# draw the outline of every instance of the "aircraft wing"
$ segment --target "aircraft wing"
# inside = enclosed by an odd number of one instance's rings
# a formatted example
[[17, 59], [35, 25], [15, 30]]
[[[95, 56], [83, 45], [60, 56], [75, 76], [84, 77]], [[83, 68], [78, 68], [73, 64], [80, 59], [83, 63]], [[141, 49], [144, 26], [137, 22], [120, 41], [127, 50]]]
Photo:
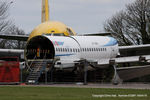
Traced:
[[145, 44], [147, 45], [141, 45], [127, 46], [119, 46], [119, 51], [121, 56], [130, 56], [143, 55], [150, 55], [150, 51], [149, 53], [150, 49], [150, 44]]
[[111, 33], [82, 33], [84, 34], [80, 34], [79, 36], [111, 36]]
[[[116, 71], [117, 75], [116, 73], [117, 76], [114, 76], [116, 77], [118, 76], [119, 78], [119, 80], [117, 79], [118, 82], [120, 80], [120, 79], [124, 81], [140, 77], [148, 75], [150, 75], [150, 65], [144, 65], [142, 66], [133, 66], [127, 67], [125, 66], [121, 67], [117, 67], [116, 65]], [[141, 56], [134, 56], [122, 57], [109, 59], [101, 61], [98, 62], [99, 68], [101, 68], [101, 66], [105, 66], [111, 64], [116, 64], [114, 65], [120, 64], [131, 63], [146, 62], [144, 63], [149, 64], [150, 62], [150, 55], [145, 55]]]
[[24, 50], [18, 49], [0, 49], [0, 56], [8, 56], [6, 57], [11, 56], [18, 56], [22, 58], [20, 59], [24, 59]]
[[0, 38], [3, 39], [14, 40], [27, 41], [29, 36], [25, 35], [0, 35]]
[[124, 57], [114, 58], [115, 62], [119, 64], [122, 63], [126, 63], [139, 62], [149, 62], [150, 60], [150, 55], [141, 55], [143, 56], [138, 56]]
[[150, 65], [147, 65], [143, 66], [137, 66], [127, 67], [117, 68], [117, 72], [120, 78], [124, 80], [124, 81], [127, 80], [133, 79], [138, 77], [145, 76], [150, 74]]
[[120, 57], [116, 58], [106, 59], [98, 61], [98, 65], [109, 65], [110, 63], [114, 63], [119, 64], [128, 63], [141, 62], [150, 62], [150, 55], [144, 55], [140, 56], [134, 56], [124, 57]]
[[133, 49], [146, 48], [150, 48], [150, 44], [145, 44], [147, 45], [140, 45], [128, 46], [119, 46], [119, 50], [122, 50]]
[[[115, 58], [115, 62], [118, 63], [123, 63], [138, 62], [145, 62], [149, 63], [150, 61], [150, 44], [147, 44], [145, 45], [128, 46], [121, 46], [119, 47], [120, 55], [123, 56], [125, 57], [123, 57]], [[116, 68], [117, 70], [117, 72], [120, 78], [125, 81], [128, 80], [140, 77], [147, 75], [149, 75], [150, 73], [150, 65], [145, 65], [141, 66], [134, 66], [126, 67]], [[136, 55], [138, 56], [135, 56]]]

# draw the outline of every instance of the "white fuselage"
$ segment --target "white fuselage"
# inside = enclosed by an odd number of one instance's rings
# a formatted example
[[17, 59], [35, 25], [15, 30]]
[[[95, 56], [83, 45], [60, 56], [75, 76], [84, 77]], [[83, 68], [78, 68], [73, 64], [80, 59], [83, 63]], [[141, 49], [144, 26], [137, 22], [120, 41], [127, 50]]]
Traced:
[[118, 45], [117, 41], [113, 38], [112, 37], [98, 36], [72, 36], [68, 37], [58, 36], [42, 35], [44, 36], [38, 36], [31, 39], [27, 44], [26, 53], [27, 57], [25, 58], [29, 59], [33, 59], [38, 54], [39, 58], [38, 56], [37, 59], [52, 59], [56, 57], [60, 59], [56, 62], [55, 67], [60, 68], [68, 68], [73, 67], [75, 66], [75, 62], [85, 59], [92, 62], [97, 62], [97, 64], [104, 64], [107, 60], [107, 62], [112, 58], [116, 57], [119, 51], [118, 50]]
[[47, 38], [53, 43], [55, 51], [55, 57], [59, 57], [60, 59], [60, 61], [58, 61], [58, 64], [56, 63], [55, 67], [59, 68], [60, 67], [62, 68], [73, 67], [76, 60], [77, 61], [83, 59], [89, 60], [90, 61], [99, 62], [103, 61], [116, 57], [119, 51], [118, 50], [118, 45], [117, 41], [113, 38], [112, 37], [96, 36], [75, 36], [67, 37], [51, 36], [47, 36], [45, 35], [46, 39]]

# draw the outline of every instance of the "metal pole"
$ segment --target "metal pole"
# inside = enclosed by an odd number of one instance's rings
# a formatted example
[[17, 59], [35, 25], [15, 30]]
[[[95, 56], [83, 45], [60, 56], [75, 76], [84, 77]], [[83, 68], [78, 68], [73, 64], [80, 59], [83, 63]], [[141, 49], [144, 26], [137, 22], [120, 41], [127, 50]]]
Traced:
[[50, 73], [51, 77], [50, 75], [51, 80], [50, 78], [51, 82], [53, 82], [53, 73], [54, 65], [52, 65], [52, 68], [50, 72], [51, 74]]
[[21, 67], [20, 73], [20, 77], [21, 79], [20, 80], [22, 84], [22, 69]]
[[88, 63], [85, 59], [84, 64], [84, 85], [87, 85], [87, 71]]
[[114, 69], [114, 75], [112, 81], [112, 82], [114, 85], [118, 85], [121, 81], [121, 80], [117, 72], [117, 69], [115, 64], [113, 65]]
[[45, 69], [45, 84], [47, 84], [47, 75], [46, 66]]

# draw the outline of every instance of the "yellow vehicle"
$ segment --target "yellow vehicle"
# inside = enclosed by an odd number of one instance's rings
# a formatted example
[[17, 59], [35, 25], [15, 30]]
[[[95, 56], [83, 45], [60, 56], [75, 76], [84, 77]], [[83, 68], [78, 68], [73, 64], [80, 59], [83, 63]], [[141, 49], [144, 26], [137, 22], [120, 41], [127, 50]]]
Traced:
[[47, 34], [61, 36], [65, 36], [76, 35], [76, 34], [73, 30], [73, 29], [60, 22], [56, 21], [51, 21], [49, 18], [49, 7], [48, 0], [42, 0], [42, 16], [41, 21], [43, 22], [34, 29], [33, 30], [30, 35], [28, 39], [29, 41], [32, 37], [44, 34]]

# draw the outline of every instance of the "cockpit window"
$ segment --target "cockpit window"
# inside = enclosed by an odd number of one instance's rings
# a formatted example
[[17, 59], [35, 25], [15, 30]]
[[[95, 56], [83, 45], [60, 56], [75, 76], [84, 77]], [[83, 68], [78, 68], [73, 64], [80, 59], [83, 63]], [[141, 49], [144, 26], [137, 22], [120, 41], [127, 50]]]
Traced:
[[43, 33], [43, 35], [54, 36], [65, 36], [65, 34], [63, 33]]
[[53, 33], [53, 36], [65, 36], [64, 33]]
[[71, 29], [69, 28], [67, 28], [67, 30], [69, 34], [70, 35], [74, 35]]

